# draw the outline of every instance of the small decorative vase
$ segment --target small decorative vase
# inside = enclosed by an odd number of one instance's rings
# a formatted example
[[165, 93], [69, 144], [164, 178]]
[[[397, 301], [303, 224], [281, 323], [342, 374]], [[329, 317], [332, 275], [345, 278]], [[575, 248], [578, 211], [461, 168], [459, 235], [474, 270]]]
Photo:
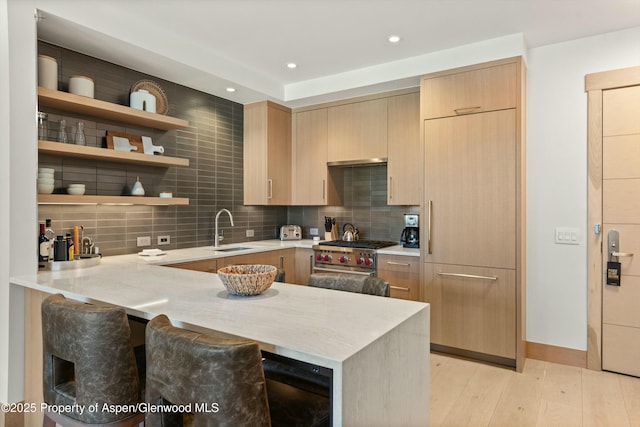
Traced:
[[134, 196], [143, 196], [145, 195], [145, 191], [140, 181], [138, 175], [137, 179], [132, 188], [131, 193]]
[[154, 113], [156, 112], [156, 100], [155, 96], [151, 94], [146, 90], [140, 89], [130, 94], [130, 107], [141, 110]]

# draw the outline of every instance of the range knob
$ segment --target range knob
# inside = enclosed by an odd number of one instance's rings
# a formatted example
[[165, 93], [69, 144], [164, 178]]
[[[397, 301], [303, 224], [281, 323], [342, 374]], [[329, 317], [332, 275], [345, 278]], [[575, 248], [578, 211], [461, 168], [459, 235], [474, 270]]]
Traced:
[[339, 259], [340, 263], [346, 263], [350, 260], [349, 259], [348, 257], [343, 255]]
[[373, 264], [373, 259], [371, 258], [367, 258], [365, 261], [365, 265], [369, 266]]
[[359, 257], [356, 261], [357, 264], [360, 265], [364, 264], [365, 263], [365, 259], [363, 257]]
[[331, 255], [327, 254], [325, 254], [324, 257], [324, 261], [327, 262], [331, 261], [332, 257]]
[[318, 261], [322, 261], [323, 259], [323, 255], [321, 254], [317, 254], [316, 256], [316, 260]]

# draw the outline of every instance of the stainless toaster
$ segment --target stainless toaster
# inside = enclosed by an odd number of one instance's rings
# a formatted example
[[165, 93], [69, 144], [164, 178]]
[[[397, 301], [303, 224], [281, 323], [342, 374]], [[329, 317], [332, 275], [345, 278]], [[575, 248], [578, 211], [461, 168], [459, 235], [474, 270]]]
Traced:
[[296, 225], [284, 225], [280, 227], [280, 240], [302, 240], [302, 230], [300, 226]]

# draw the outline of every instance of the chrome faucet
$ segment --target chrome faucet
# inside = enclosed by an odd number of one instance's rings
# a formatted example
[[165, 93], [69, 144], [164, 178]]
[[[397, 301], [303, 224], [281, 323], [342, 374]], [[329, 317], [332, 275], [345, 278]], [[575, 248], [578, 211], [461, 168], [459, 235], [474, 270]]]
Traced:
[[219, 241], [222, 240], [222, 236], [219, 236], [219, 233], [218, 220], [221, 213], [225, 212], [229, 215], [231, 226], [234, 226], [233, 216], [229, 210], [224, 208], [219, 211], [218, 212], [215, 217], [215, 225], [214, 244], [214, 248], [218, 248], [219, 246]]

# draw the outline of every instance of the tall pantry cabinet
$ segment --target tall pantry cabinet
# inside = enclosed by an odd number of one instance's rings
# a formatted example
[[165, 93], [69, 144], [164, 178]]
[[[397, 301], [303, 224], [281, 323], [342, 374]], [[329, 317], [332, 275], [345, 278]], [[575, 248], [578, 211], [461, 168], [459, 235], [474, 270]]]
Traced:
[[432, 316], [431, 336], [433, 349], [478, 358], [516, 367], [520, 371], [524, 364], [525, 336], [525, 233], [524, 62], [517, 57], [423, 76], [421, 80], [421, 116], [425, 163], [424, 190], [425, 195], [421, 243], [425, 300], [431, 304]]

